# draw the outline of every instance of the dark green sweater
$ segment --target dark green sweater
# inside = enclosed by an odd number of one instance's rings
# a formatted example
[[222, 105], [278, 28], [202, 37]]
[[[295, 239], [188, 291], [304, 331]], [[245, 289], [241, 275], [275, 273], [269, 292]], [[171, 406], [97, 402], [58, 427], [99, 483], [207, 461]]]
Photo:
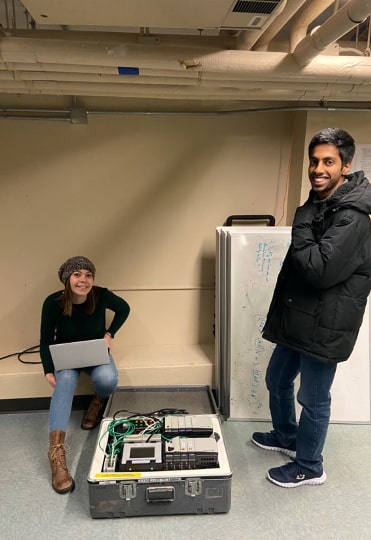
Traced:
[[[126, 320], [129, 314], [130, 308], [127, 302], [107, 289], [94, 286], [98, 296], [95, 311], [90, 315], [86, 313], [86, 303], [73, 305], [73, 312], [71, 316], [64, 315], [62, 307], [59, 299], [64, 291], [58, 291], [48, 296], [45, 300], [42, 308], [40, 342], [40, 354], [45, 374], [54, 372], [54, 366], [49, 349], [50, 344], [103, 338], [106, 331], [109, 332], [113, 337]], [[114, 316], [108, 328], [106, 328], [106, 310], [110, 310], [114, 312]]]

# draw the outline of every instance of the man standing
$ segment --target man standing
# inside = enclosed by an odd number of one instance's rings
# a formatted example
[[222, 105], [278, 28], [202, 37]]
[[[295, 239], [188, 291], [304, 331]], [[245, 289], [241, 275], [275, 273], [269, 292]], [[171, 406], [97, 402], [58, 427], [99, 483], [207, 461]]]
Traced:
[[[283, 453], [291, 457], [292, 461], [283, 466], [270, 469], [267, 476], [270, 481], [282, 487], [295, 487], [305, 484], [323, 484], [327, 478], [323, 468], [322, 453], [329, 425], [331, 400], [330, 391], [338, 363], [347, 360], [353, 349], [361, 324], [371, 286], [371, 187], [362, 170], [348, 175], [355, 150], [354, 140], [346, 131], [327, 127], [313, 137], [309, 145], [309, 178], [312, 188], [305, 204], [297, 209], [292, 229], [292, 241], [279, 275], [263, 331], [263, 337], [276, 344], [267, 369], [266, 378], [273, 429], [270, 433], [253, 433], [252, 440], [258, 447]], [[297, 398], [302, 408], [300, 419], [296, 422], [294, 394], [294, 381], [300, 372], [300, 385]]]

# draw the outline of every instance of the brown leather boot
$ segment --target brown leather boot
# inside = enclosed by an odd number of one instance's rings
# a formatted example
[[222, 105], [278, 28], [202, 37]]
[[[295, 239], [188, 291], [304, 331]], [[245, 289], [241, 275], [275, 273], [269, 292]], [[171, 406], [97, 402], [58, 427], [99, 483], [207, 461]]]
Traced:
[[96, 395], [95, 395], [90, 403], [87, 411], [84, 416], [81, 424], [81, 428], [85, 430], [91, 430], [95, 428], [100, 422], [103, 416], [104, 409], [107, 399], [105, 398], [100, 398]]
[[72, 492], [75, 486], [74, 481], [69, 472], [67, 466], [65, 452], [66, 447], [64, 443], [65, 441], [65, 432], [56, 429], [49, 434], [49, 450], [48, 455], [50, 463], [52, 475], [52, 486], [55, 491], [60, 494], [70, 492]]

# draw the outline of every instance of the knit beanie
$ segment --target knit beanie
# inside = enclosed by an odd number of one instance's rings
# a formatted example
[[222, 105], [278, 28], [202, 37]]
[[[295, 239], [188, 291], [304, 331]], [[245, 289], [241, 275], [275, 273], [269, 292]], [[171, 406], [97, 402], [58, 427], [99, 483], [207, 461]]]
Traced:
[[86, 270], [92, 273], [94, 279], [96, 270], [94, 264], [87, 258], [83, 256], [74, 256], [65, 261], [60, 267], [58, 271], [58, 275], [61, 282], [65, 285], [70, 276], [75, 272], [81, 270]]

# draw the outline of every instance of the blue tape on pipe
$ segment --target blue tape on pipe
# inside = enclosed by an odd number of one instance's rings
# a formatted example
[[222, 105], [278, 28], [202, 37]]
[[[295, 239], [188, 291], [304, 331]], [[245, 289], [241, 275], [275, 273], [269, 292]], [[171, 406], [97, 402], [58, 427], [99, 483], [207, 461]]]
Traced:
[[135, 67], [120, 67], [119, 65], [118, 70], [118, 74], [121, 75], [139, 75], [139, 68]]

